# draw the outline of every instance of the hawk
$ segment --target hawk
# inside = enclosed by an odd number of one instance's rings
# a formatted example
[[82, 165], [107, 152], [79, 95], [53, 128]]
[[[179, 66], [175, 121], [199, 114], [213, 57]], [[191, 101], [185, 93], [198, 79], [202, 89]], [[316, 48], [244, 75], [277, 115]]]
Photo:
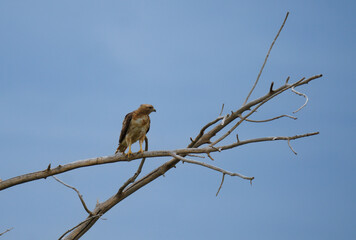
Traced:
[[140, 148], [140, 152], [143, 153], [142, 144], [150, 127], [150, 119], [149, 114], [152, 112], [156, 112], [155, 108], [149, 104], [141, 104], [139, 108], [136, 110], [127, 114], [125, 117], [123, 122], [119, 140], [119, 145], [115, 153], [120, 152], [124, 153], [128, 146], [129, 148], [127, 153], [128, 157], [132, 153], [131, 149], [131, 145], [139, 140]]

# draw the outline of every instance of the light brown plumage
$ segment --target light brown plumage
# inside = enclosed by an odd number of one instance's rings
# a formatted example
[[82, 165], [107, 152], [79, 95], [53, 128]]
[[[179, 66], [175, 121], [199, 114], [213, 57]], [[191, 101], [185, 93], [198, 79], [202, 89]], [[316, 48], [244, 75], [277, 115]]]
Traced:
[[129, 146], [129, 150], [126, 155], [129, 155], [133, 152], [131, 150], [131, 145], [137, 141], [139, 141], [140, 147], [140, 152], [143, 152], [142, 145], [147, 133], [150, 128], [150, 119], [149, 114], [156, 111], [152, 105], [148, 104], [141, 104], [138, 109], [126, 115], [122, 125], [122, 128], [119, 140], [119, 145], [115, 153], [120, 152], [124, 153]]

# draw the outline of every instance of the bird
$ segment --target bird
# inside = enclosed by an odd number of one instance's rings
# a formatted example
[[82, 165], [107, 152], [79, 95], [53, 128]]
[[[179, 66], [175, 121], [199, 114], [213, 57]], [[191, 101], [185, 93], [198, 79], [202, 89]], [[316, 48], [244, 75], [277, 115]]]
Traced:
[[140, 147], [139, 153], [143, 153], [142, 144], [150, 128], [150, 119], [149, 114], [157, 111], [152, 105], [148, 104], [141, 104], [139, 108], [132, 112], [128, 113], [125, 117], [123, 122], [119, 140], [119, 145], [115, 153], [121, 152], [125, 154], [125, 151], [128, 147], [129, 149], [126, 155], [129, 156], [132, 154], [131, 145], [138, 141], [139, 141]]

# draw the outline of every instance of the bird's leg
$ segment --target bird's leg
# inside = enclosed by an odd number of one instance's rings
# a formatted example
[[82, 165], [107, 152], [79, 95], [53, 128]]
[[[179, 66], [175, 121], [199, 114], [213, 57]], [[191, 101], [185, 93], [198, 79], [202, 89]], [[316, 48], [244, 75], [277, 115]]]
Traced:
[[140, 151], [138, 152], [143, 153], [142, 145], [143, 141], [141, 138], [139, 141], [140, 147]]
[[129, 143], [129, 149], [126, 155], [127, 155], [129, 158], [130, 154], [132, 154], [131, 147], [131, 143]]

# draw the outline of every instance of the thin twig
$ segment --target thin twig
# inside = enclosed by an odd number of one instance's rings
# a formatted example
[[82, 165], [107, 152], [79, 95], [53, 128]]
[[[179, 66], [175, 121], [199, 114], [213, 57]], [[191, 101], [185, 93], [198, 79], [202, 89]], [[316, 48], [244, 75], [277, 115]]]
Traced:
[[291, 90], [295, 93], [300, 96], [304, 96], [306, 100], [305, 102], [300, 108], [293, 112], [294, 113], [296, 113], [300, 110], [305, 107], [308, 102], [308, 98], [307, 95], [302, 93], [295, 90], [293, 86], [291, 89]]
[[172, 152], [171, 154], [172, 156], [173, 157], [182, 161], [183, 162], [185, 162], [202, 166], [206, 167], [211, 169], [222, 173], [225, 174], [232, 176], [237, 176], [243, 179], [249, 180], [253, 180], [255, 178], [253, 177], [249, 177], [242, 175], [238, 173], [236, 173], [230, 172], [220, 168], [206, 163], [193, 160], [189, 159], [187, 159], [176, 154]]
[[272, 43], [266, 56], [263, 64], [261, 68], [257, 78], [253, 86], [248, 95], [243, 104], [244, 105], [246, 104], [249, 98], [256, 86], [258, 82], [264, 68], [270, 53], [278, 37], [284, 26], [289, 14], [289, 12], [288, 11], [283, 22], [277, 34]]
[[272, 95], [264, 100], [260, 103], [251, 111], [244, 117], [243, 118], [240, 114], [239, 116], [241, 119], [241, 120], [237, 122], [234, 126], [219, 138], [217, 140], [210, 144], [210, 146], [213, 146], [220, 142], [233, 132], [242, 122], [255, 112], [256, 112], [259, 107], [261, 107], [261, 106], [272, 98], [273, 98], [274, 95], [272, 93]]
[[220, 117], [222, 115], [224, 108], [224, 102], [222, 105], [221, 111], [219, 115]]
[[238, 143], [240, 142], [238, 134], [236, 134], [236, 138]]
[[209, 151], [207, 154], [209, 158], [213, 161], [214, 161], [214, 160], [210, 154]]
[[0, 232], [0, 236], [1, 236], [10, 231], [14, 228], [13, 227], [9, 229], [8, 229], [1, 233]]
[[299, 86], [303, 84], [305, 84], [314, 79], [323, 75], [317, 75], [319, 76], [314, 76], [309, 78], [305, 80], [305, 77], [304, 77], [298, 81], [291, 85], [284, 85], [276, 90], [272, 92], [269, 92], [263, 100], [259, 101], [259, 105], [258, 103], [246, 116], [242, 117], [240, 113], [238, 113], [239, 110], [233, 113], [232, 115], [236, 114], [237, 116], [241, 118], [241, 120], [235, 124], [232, 128], [224, 134], [218, 139], [209, 145], [213, 146], [224, 139], [229, 135], [245, 120], [255, 112], [257, 111], [257, 109], [270, 100], [276, 96], [293, 87]]
[[[134, 182], [141, 172], [145, 161], [146, 157], [142, 158], [142, 159], [138, 168], [134, 175], [130, 178], [122, 185], [117, 193], [119, 196], [125, 188], [130, 184]], [[148, 140], [146, 136], [145, 139], [145, 151], [148, 151]]]
[[219, 117], [205, 125], [200, 131], [196, 138], [192, 141], [190, 145], [194, 146], [193, 145], [204, 135], [205, 130], [211, 126], [216, 123], [220, 120], [224, 118], [224, 116], [219, 116]]
[[292, 147], [290, 143], [290, 139], [288, 139], [288, 145], [289, 147], [296, 156], [297, 154], [297, 153]]
[[76, 188], [69, 185], [65, 183], [56, 177], [54, 176], [52, 176], [55, 180], [67, 187], [73, 189], [77, 194], [85, 210], [89, 215], [93, 215], [93, 213], [88, 209], [82, 196], [78, 190]]
[[295, 120], [298, 118], [293, 116], [287, 115], [281, 115], [270, 119], [262, 120], [257, 120], [245, 119], [245, 121], [257, 123], [262, 123], [272, 121], [283, 117], [287, 117]]
[[218, 190], [216, 194], [217, 197], [221, 189], [224, 182], [224, 180], [225, 174], [222, 175], [222, 180]]

